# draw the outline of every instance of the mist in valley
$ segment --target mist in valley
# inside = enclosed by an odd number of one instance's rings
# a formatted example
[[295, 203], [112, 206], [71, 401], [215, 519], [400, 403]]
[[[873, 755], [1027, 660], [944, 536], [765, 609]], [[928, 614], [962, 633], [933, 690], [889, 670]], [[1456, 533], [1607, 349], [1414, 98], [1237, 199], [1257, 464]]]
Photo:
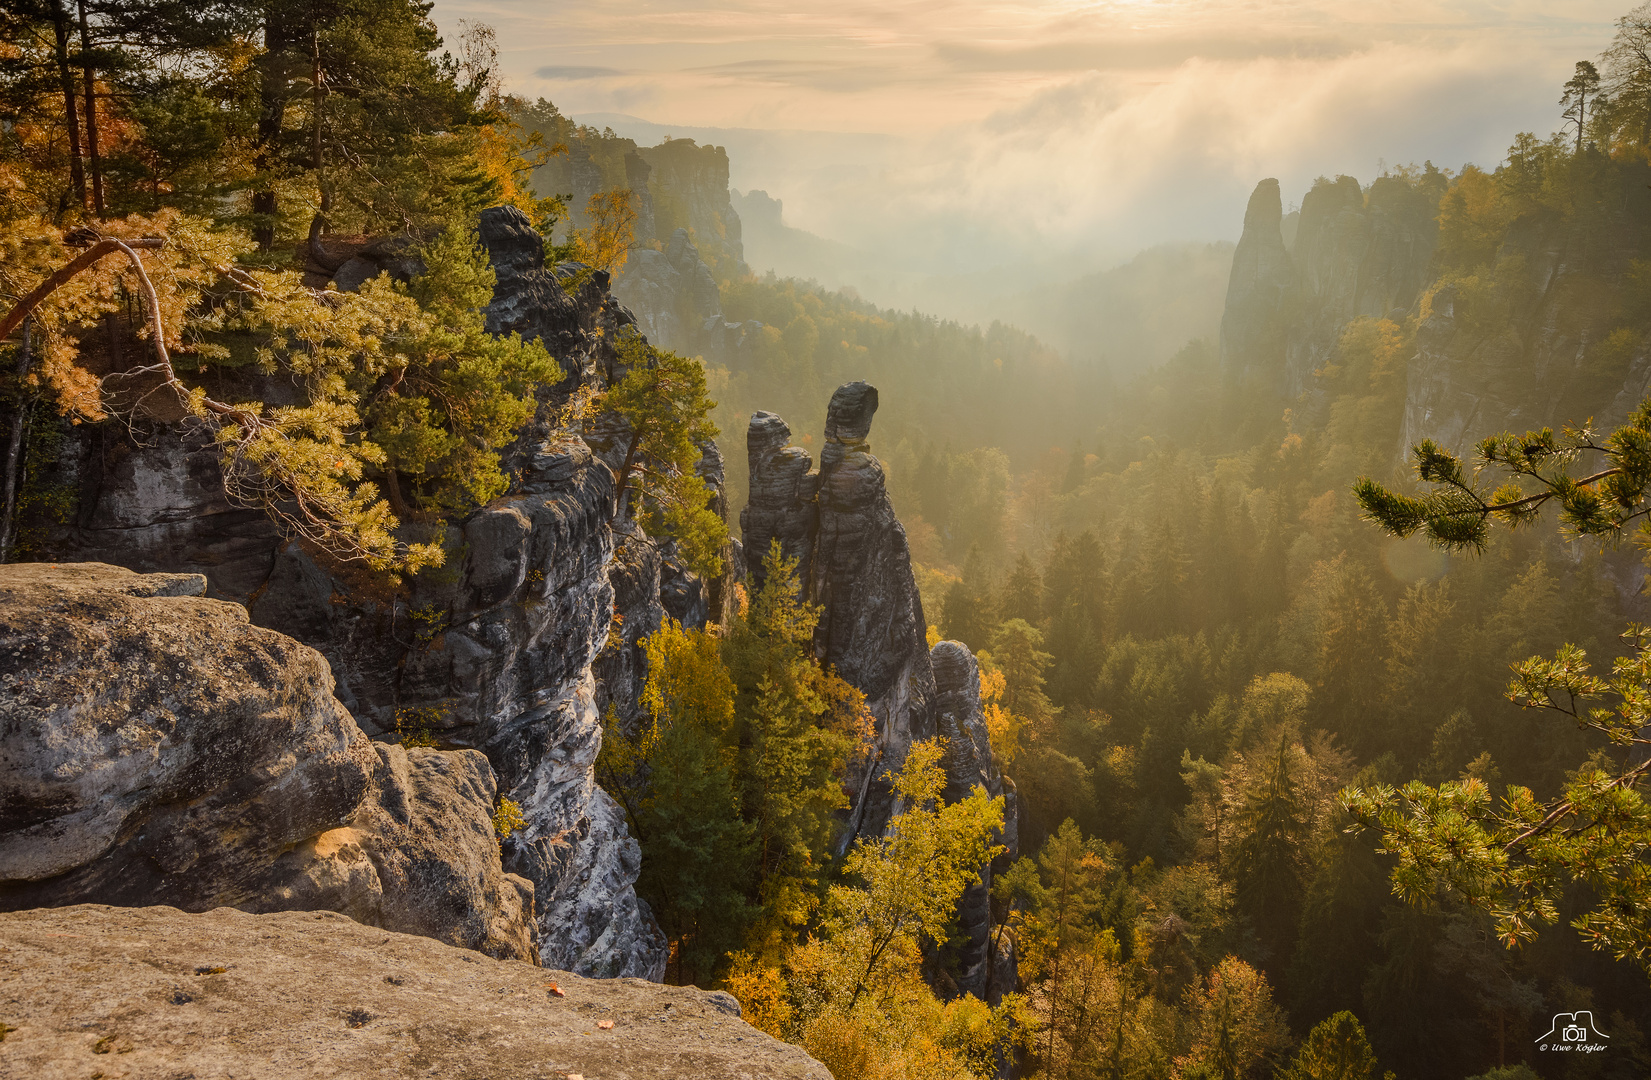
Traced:
[[[0, 232], [6, 456], [0, 563], [96, 563], [180, 576], [255, 632], [311, 647], [330, 739], [467, 784], [437, 793], [452, 851], [383, 824], [381, 778], [342, 813], [384, 867], [416, 857], [465, 882], [433, 900], [385, 870], [369, 904], [346, 842], [302, 834], [194, 871], [163, 860], [116, 888], [148, 829], [203, 851], [205, 825], [140, 811], [50, 874], [0, 876], [0, 909], [174, 901], [183, 911], [316, 909], [593, 979], [633, 977], [729, 994], [752, 1042], [842, 1080], [1586, 1080], [1651, 1075], [1651, 901], [1645, 545], [1651, 484], [1651, 5], [1415, 2], [1374, 7], [1309, 0], [705, 8], [356, 0], [328, 10], [230, 5], [198, 23], [164, 4], [92, 4], [86, 22], [35, 0], [7, 18], [0, 72]], [[20, 845], [73, 801], [33, 779]], [[210, 843], [264, 843], [248, 828]]]

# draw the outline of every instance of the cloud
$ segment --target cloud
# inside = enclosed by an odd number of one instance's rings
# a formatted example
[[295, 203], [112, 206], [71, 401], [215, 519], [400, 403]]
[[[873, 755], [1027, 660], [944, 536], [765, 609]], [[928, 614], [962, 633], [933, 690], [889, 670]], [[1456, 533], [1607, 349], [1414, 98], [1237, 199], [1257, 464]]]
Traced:
[[532, 73], [536, 78], [555, 81], [583, 81], [623, 76], [629, 73], [610, 67], [566, 65], [547, 65], [537, 69]]
[[1162, 241], [1236, 239], [1248, 194], [1262, 177], [1279, 177], [1287, 202], [1298, 201], [1318, 175], [1351, 174], [1368, 183], [1380, 161], [1495, 166], [1515, 132], [1556, 127], [1555, 102], [1574, 62], [1605, 47], [1626, 0], [1400, 0], [1360, 6], [1329, 0], [928, 0], [905, 4], [846, 0], [801, 9], [764, 0], [664, 1], [649, 5], [531, 5], [523, 0], [441, 0], [436, 18], [477, 17], [498, 23], [506, 68], [528, 93], [543, 92], [571, 115], [623, 111], [659, 122], [644, 126], [706, 139], [729, 148], [733, 186], [764, 189], [784, 202], [787, 223], [871, 252], [894, 273], [955, 275], [1023, 266], [1055, 254], [1105, 264]]
[[1280, 177], [1288, 200], [1298, 200], [1316, 176], [1349, 173], [1368, 183], [1378, 171], [1378, 158], [1394, 163], [1427, 159], [1456, 168], [1468, 161], [1494, 166], [1517, 130], [1552, 128], [1549, 81], [1531, 76], [1542, 57], [1480, 46], [1385, 45], [1331, 58], [1267, 57], [1239, 61], [1192, 59], [1143, 81], [1134, 73], [1094, 72], [1071, 76], [975, 123], [912, 139], [861, 173], [821, 183], [799, 174], [795, 187], [770, 184], [766, 190], [785, 199], [788, 220], [826, 236], [907, 253], [923, 250], [933, 271], [1028, 258], [1052, 247], [1089, 248], [1121, 255], [1162, 240], [1236, 238], [1247, 193], [1262, 176]]
[[971, 42], [944, 41], [934, 44], [934, 56], [951, 70], [963, 72], [1068, 72], [1113, 69], [1159, 69], [1173, 67], [1190, 59], [1235, 60], [1263, 57], [1331, 57], [1356, 51], [1354, 44], [1337, 35], [1262, 37], [1243, 35], [1119, 34], [1115, 37], [1044, 42], [1027, 45], [980, 44]]
[[683, 74], [693, 76], [706, 76], [725, 81], [759, 85], [795, 87], [838, 93], [860, 93], [910, 81], [910, 73], [896, 67], [858, 63], [764, 58], [738, 61], [688, 69]]

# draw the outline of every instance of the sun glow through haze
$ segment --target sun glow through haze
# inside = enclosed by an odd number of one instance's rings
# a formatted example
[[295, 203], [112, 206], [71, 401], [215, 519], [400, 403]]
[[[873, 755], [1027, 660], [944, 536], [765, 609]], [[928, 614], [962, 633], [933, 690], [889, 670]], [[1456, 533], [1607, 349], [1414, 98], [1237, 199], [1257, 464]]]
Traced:
[[1557, 128], [1559, 88], [1576, 60], [1596, 56], [1609, 40], [1621, 1], [1335, 4], [1305, 0], [1145, 0], [1087, 3], [719, 4], [578, 4], [455, 0], [434, 10], [449, 35], [463, 17], [498, 27], [510, 88], [647, 140], [657, 128], [627, 130], [627, 116], [729, 147], [735, 188], [762, 188], [785, 201], [787, 223], [872, 251], [915, 273], [942, 274], [1037, 262], [1054, 254], [1098, 264], [1159, 241], [1236, 238], [1245, 198], [1257, 178], [1279, 176], [1289, 203], [1318, 175], [1347, 172], [1369, 182], [1382, 161], [1496, 164], [1512, 131]]

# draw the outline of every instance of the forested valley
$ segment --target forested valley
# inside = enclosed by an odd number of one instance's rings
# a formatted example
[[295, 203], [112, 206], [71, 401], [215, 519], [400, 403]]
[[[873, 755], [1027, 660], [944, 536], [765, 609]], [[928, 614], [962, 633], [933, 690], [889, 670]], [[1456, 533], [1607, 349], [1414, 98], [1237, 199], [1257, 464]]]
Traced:
[[[237, 528], [326, 584], [316, 608], [351, 612], [368, 631], [315, 633], [369, 736], [410, 749], [488, 751], [500, 865], [541, 888], [541, 935], [567, 913], [544, 898], [576, 827], [529, 799], [545, 787], [457, 690], [418, 666], [483, 614], [511, 605], [546, 619], [558, 566], [527, 569], [465, 609], [484, 517], [600, 458], [602, 572], [568, 591], [602, 597], [574, 683], [595, 717], [576, 757], [641, 851], [633, 876], [665, 982], [732, 992], [752, 1026], [805, 1049], [839, 1080], [974, 1077], [1348, 1080], [1651, 1076], [1651, 817], [1643, 803], [1648, 690], [1641, 524], [1651, 478], [1651, 5], [1624, 16], [1598, 63], [1579, 62], [1553, 137], [1518, 134], [1496, 167], [1400, 166], [1370, 181], [1323, 177], [1287, 215], [1275, 180], [1251, 198], [1218, 337], [1196, 337], [1158, 366], [1046, 345], [1037, 326], [967, 326], [751, 269], [742, 258], [722, 150], [680, 140], [645, 149], [508, 92], [487, 25], [442, 43], [424, 3], [360, 0], [330, 5], [27, 0], [0, 14], [0, 278], [6, 423], [0, 562], [81, 562], [98, 527], [92, 494], [179, 429], [212, 461]], [[872, 753], [887, 720], [823, 652], [827, 606], [803, 561], [740, 534], [759, 412], [784, 415], [801, 450], [870, 455], [896, 514], [930, 648], [959, 641], [978, 664], [978, 703], [1002, 793], [949, 790], [956, 747], [916, 739], [891, 768]], [[284, 613], [269, 552], [258, 575], [211, 587], [286, 633], [326, 621]], [[394, 642], [395, 689], [381, 700], [340, 656], [370, 635]], [[1593, 1055], [1539, 1053], [1556, 1014], [1587, 1013], [1610, 1047]], [[838, 386], [873, 383], [870, 445], [835, 433]], [[501, 314], [494, 297], [535, 273], [559, 322]], [[983, 910], [989, 974], [965, 972], [964, 906]], [[881, 784], [896, 813], [865, 830], [866, 794]], [[646, 604], [615, 596], [652, 573]]]

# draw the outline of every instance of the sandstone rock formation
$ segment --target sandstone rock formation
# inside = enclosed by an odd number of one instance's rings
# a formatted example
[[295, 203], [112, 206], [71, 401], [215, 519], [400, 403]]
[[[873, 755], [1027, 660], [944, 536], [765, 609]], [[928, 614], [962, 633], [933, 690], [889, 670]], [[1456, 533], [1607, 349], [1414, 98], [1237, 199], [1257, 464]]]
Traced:
[[374, 929], [325, 912], [252, 915], [226, 909], [190, 915], [168, 908], [79, 907], [0, 914], [0, 1076], [50, 1080], [113, 1077], [257, 1077], [280, 1080], [413, 1075], [436, 1078], [515, 1077], [676, 1080], [831, 1080], [828, 1071], [798, 1048], [780, 1043], [744, 1022], [729, 995], [629, 980], [597, 981], [450, 948], [435, 941]]
[[783, 557], [797, 562], [800, 580], [806, 581], [817, 523], [818, 475], [812, 472], [812, 458], [806, 450], [789, 445], [791, 433], [783, 418], [760, 410], [752, 415], [748, 426], [747, 441], [750, 484], [747, 503], [740, 516], [748, 580], [753, 591], [761, 588], [767, 577], [762, 565], [773, 540], [779, 540]]
[[1396, 177], [1378, 178], [1365, 190], [1353, 177], [1341, 176], [1332, 182], [1320, 181], [1304, 196], [1291, 258], [1296, 268], [1299, 312], [1291, 327], [1285, 363], [1285, 387], [1295, 395], [1311, 388], [1313, 372], [1333, 360], [1345, 324], [1357, 317], [1390, 318], [1399, 323], [1413, 310], [1429, 280], [1429, 270], [1437, 240], [1438, 191], [1419, 189]]
[[660, 252], [644, 247], [633, 253], [615, 286], [615, 293], [638, 317], [638, 326], [651, 342], [666, 348], [689, 352], [693, 347], [696, 332], [708, 320], [719, 321], [722, 313], [720, 293], [716, 280], [683, 227], [676, 230]]
[[213, 448], [186, 427], [164, 429], [140, 443], [91, 426], [67, 448], [54, 481], [79, 491], [79, 512], [69, 524], [49, 532], [44, 546], [51, 558], [109, 562], [143, 571], [180, 571], [205, 575], [208, 594], [245, 604], [253, 621], [318, 649], [331, 667], [339, 698], [369, 737], [425, 731], [447, 749], [471, 748], [485, 753], [502, 792], [521, 805], [530, 825], [505, 845], [506, 866], [534, 884], [544, 960], [573, 970], [658, 978], [665, 965], [665, 941], [632, 888], [639, 861], [637, 846], [597, 787], [593, 773], [604, 707], [634, 699], [640, 654], [636, 639], [670, 610], [684, 620], [703, 619], [710, 606], [709, 590], [648, 541], [614, 528], [613, 435], [602, 416], [571, 432], [556, 423], [556, 412], [579, 387], [600, 389], [622, 375], [612, 342], [635, 321], [607, 290], [606, 275], [544, 262], [543, 240], [519, 210], [500, 208], [483, 213], [480, 230], [497, 276], [495, 296], [484, 313], [489, 331], [541, 338], [569, 376], [561, 386], [542, 388], [540, 411], [505, 452], [505, 465], [518, 479], [504, 498], [449, 526], [450, 565], [412, 580], [394, 597], [330, 573], [298, 546], [284, 544], [259, 511], [233, 508], [223, 498]]
[[[881, 464], [870, 452], [868, 438], [878, 403], [877, 390], [865, 381], [840, 386], [830, 401], [819, 473], [810, 472], [811, 458], [803, 448], [789, 446], [790, 430], [778, 416], [760, 411], [751, 417], [747, 438], [750, 467], [750, 501], [741, 515], [747, 576], [753, 589], [763, 580], [762, 559], [775, 539], [787, 557], [797, 559], [805, 598], [822, 609], [813, 644], [818, 658], [863, 692], [877, 721], [871, 754], [849, 779], [854, 796], [842, 842], [845, 848], [856, 836], [881, 834], [899, 811], [886, 777], [902, 767], [912, 742], [940, 735], [946, 739], [947, 800], [957, 801], [978, 786], [1006, 799], [1006, 861], [1018, 852], [1015, 793], [994, 763], [981, 705], [978, 666], [965, 645], [943, 641], [931, 652], [904, 531], [887, 496]], [[1000, 956], [990, 939], [989, 892], [993, 867], [988, 866], [960, 902], [959, 916], [965, 936], [957, 988], [994, 1002], [1015, 985], [1013, 949]]]
[[632, 230], [645, 247], [650, 240], [666, 245], [675, 231], [684, 228], [695, 236], [710, 262], [725, 263], [734, 275], [745, 273], [741, 222], [732, 205], [729, 188], [729, 159], [723, 147], [697, 144], [692, 138], [669, 139], [655, 147], [639, 147], [633, 139], [576, 127], [565, 138], [568, 154], [554, 156], [537, 172], [538, 190], [570, 193], [568, 228], [588, 228], [592, 222], [587, 209], [593, 194], [627, 188], [633, 195], [637, 216]]
[[1220, 333], [1220, 364], [1225, 377], [1234, 384], [1269, 383], [1278, 377], [1283, 360], [1289, 318], [1294, 314], [1295, 272], [1280, 231], [1282, 204], [1278, 182], [1270, 178], [1260, 181], [1247, 204], [1242, 235], [1234, 254]]
[[491, 821], [495, 793], [492, 772], [481, 753], [410, 749], [370, 743], [332, 693], [333, 677], [319, 653], [280, 634], [250, 625], [241, 606], [200, 597], [206, 583], [200, 575], [144, 575], [102, 564], [16, 564], [0, 568], [0, 909], [52, 906], [96, 900], [135, 904], [162, 902], [197, 911], [228, 905], [252, 911], [327, 908], [364, 922], [506, 957], [536, 959], [532, 885], [502, 870]]
[[1461, 452], [1496, 431], [1558, 426], [1592, 416], [1600, 428], [1619, 424], [1651, 389], [1651, 354], [1643, 334], [1621, 308], [1595, 303], [1598, 296], [1631, 294], [1635, 260], [1650, 242], [1642, 175], [1630, 169], [1614, 175], [1620, 187], [1584, 218], [1536, 211], [1524, 215], [1502, 236], [1492, 259], [1509, 271], [1483, 271], [1478, 292], [1447, 281], [1438, 255], [1440, 199], [1448, 184], [1442, 173], [1383, 177], [1364, 187], [1352, 178], [1321, 179], [1303, 198], [1289, 251], [1280, 232], [1277, 181], [1263, 179], [1252, 196], [1233, 265], [1220, 336], [1223, 370], [1229, 378], [1263, 389], [1313, 423], [1323, 422], [1326, 397], [1312, 374], [1334, 360], [1343, 331], [1355, 317], [1386, 318], [1415, 327], [1415, 347], [1405, 374], [1405, 405], [1395, 458], [1426, 437]]
[[816, 531], [805, 579], [809, 597], [823, 609], [815, 634], [815, 655], [866, 694], [868, 706], [878, 718], [878, 742], [859, 774], [849, 778], [859, 792], [847, 836], [882, 832], [896, 808], [885, 774], [901, 769], [911, 742], [934, 736], [934, 681], [926, 639], [926, 624], [911, 567], [906, 535], [888, 498], [881, 464], [869, 451], [868, 437], [878, 402], [877, 389], [862, 381], [839, 387], [829, 405], [819, 470]]
[[940, 641], [930, 652], [936, 691], [934, 702], [937, 734], [946, 740], [945, 766], [948, 780], [944, 796], [948, 802], [960, 801], [977, 787], [1005, 800], [1005, 830], [996, 840], [1007, 849], [999, 859], [983, 868], [979, 882], [967, 888], [958, 905], [958, 922], [966, 943], [960, 949], [957, 983], [959, 989], [996, 1005], [1004, 994], [1017, 989], [1017, 965], [1013, 949], [999, 950], [991, 938], [990, 890], [995, 871], [1005, 869], [1018, 854], [1018, 828], [1017, 797], [1013, 782], [1002, 776], [991, 750], [980, 693], [979, 665], [965, 644], [955, 641]]
[[808, 451], [787, 445], [791, 431], [777, 415], [755, 412], [749, 424], [750, 499], [741, 516], [747, 577], [754, 589], [764, 581], [762, 562], [773, 540], [778, 540], [786, 557], [796, 559], [805, 597], [822, 608], [814, 642], [816, 657], [864, 693], [877, 722], [875, 746], [849, 779], [855, 794], [843, 845], [862, 833], [881, 834], [896, 807], [885, 774], [902, 766], [911, 742], [932, 737], [934, 681], [925, 637], [926, 628], [903, 529], [887, 497], [881, 463], [869, 452], [868, 435], [878, 403], [876, 388], [859, 381], [839, 387], [830, 401], [819, 473], [811, 472]]

